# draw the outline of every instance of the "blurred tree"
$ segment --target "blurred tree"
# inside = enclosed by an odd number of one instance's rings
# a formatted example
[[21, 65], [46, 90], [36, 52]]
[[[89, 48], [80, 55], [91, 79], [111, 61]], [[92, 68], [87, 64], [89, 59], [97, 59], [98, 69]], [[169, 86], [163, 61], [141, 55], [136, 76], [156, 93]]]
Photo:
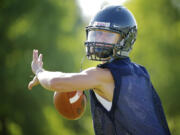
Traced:
[[[53, 104], [53, 94], [54, 93], [42, 90], [42, 87], [36, 87], [31, 92], [27, 90], [28, 82], [33, 78], [28, 76], [32, 74], [30, 66], [32, 51], [35, 48], [39, 50], [44, 56], [44, 65], [46, 69], [56, 70], [72, 72], [79, 71], [79, 65], [75, 63], [76, 58], [79, 62], [83, 50], [80, 46], [82, 42], [82, 22], [80, 18], [78, 8], [74, 0], [25, 0], [27, 1], [19, 0], [1, 0], [0, 3], [0, 57], [1, 90], [0, 99], [1, 106], [0, 111], [0, 134], [5, 135], [13, 134], [14, 135], [24, 135], [57, 134], [81, 134], [86, 131], [88, 133], [88, 128], [81, 125], [84, 123], [78, 122], [71, 122], [64, 119], [55, 111]], [[89, 119], [85, 115], [84, 119]], [[75, 52], [79, 52], [75, 56]]]

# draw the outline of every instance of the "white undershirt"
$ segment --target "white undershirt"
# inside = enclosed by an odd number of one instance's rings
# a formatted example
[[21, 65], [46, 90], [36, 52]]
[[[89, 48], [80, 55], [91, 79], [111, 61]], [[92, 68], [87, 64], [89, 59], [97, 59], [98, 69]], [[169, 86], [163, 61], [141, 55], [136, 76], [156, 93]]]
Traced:
[[95, 92], [94, 92], [99, 102], [103, 105], [106, 110], [110, 111], [110, 110], [112, 106], [112, 102], [108, 101], [99, 95]]

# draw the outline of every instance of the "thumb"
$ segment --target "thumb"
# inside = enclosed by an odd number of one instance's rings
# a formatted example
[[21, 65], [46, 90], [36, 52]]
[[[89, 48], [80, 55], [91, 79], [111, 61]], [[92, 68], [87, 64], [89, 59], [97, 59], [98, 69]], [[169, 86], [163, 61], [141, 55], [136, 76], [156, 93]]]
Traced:
[[30, 81], [28, 85], [28, 89], [31, 90], [33, 86], [33, 81]]
[[39, 81], [36, 76], [35, 76], [32, 81], [30, 81], [28, 85], [28, 89], [31, 90], [32, 88], [33, 87], [39, 84]]

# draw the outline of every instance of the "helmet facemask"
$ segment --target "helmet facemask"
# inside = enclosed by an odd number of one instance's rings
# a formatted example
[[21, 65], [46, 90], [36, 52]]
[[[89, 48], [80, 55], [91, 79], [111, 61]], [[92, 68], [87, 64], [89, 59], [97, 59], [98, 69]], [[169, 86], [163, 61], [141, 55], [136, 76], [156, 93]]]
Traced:
[[121, 37], [119, 33], [111, 32], [106, 30], [96, 29], [87, 29], [87, 39], [85, 43], [86, 51], [86, 53], [88, 57], [90, 60], [103, 61], [108, 61], [113, 55], [114, 50], [115, 46], [120, 43]]

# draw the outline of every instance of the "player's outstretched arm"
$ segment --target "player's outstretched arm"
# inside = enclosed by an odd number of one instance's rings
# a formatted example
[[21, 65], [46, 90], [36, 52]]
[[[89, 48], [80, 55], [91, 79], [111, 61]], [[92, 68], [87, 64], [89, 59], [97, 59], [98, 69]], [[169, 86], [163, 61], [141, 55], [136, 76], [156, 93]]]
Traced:
[[29, 86], [30, 90], [31, 88], [39, 83], [41, 84], [41, 86], [48, 90], [65, 92], [69, 91], [80, 90], [92, 89], [95, 88], [100, 90], [104, 89], [102, 88], [109, 83], [112, 83], [113, 79], [111, 74], [107, 69], [103, 69], [95, 67], [90, 68], [83, 71], [79, 73], [71, 73], [53, 72], [47, 71], [43, 69], [42, 65], [43, 65], [42, 59], [42, 55], [41, 53], [38, 57], [38, 52], [39, 51], [35, 50], [33, 52], [33, 58], [32, 65], [31, 65], [33, 73], [35, 74], [37, 78], [30, 82]]
[[49, 90], [56, 91], [65, 92], [77, 90], [83, 90], [96, 88], [97, 89], [101, 89], [101, 87], [104, 77], [103, 79], [99, 79], [101, 78], [100, 75], [102, 75], [103, 72], [98, 70], [100, 70], [101, 69], [94, 67], [85, 70], [79, 73], [71, 73], [53, 72], [43, 70], [37, 73], [36, 75], [41, 85], [45, 88]]

